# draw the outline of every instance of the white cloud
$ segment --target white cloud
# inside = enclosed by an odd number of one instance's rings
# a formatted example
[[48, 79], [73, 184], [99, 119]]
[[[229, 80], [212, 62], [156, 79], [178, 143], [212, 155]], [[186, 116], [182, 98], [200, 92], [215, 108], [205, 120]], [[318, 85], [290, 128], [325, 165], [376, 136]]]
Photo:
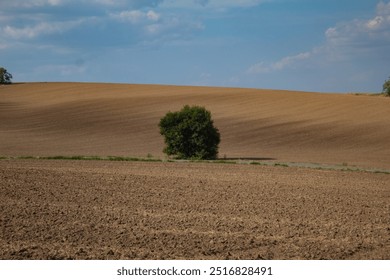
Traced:
[[167, 7], [184, 8], [196, 8], [200, 6], [203, 7], [221, 9], [231, 8], [246, 7], [253, 7], [271, 0], [165, 0], [161, 6]]
[[112, 13], [109, 15], [113, 18], [123, 21], [128, 21], [134, 24], [147, 21], [155, 22], [159, 20], [161, 15], [151, 10], [147, 11], [149, 12], [144, 12], [140, 10], [130, 10], [128, 11], [124, 11], [117, 13]]
[[[140, 7], [153, 7], [157, 6], [165, 0], [81, 0], [85, 3], [100, 4], [107, 6], [122, 7], [142, 8]], [[76, 1], [78, 0], [74, 0], [72, 1]]]
[[60, 5], [62, 1], [60, 0], [48, 0], [48, 3], [51, 5], [55, 6]]
[[382, 16], [378, 16], [374, 18], [375, 19], [369, 20], [366, 24], [366, 25], [369, 31], [370, 30], [374, 30], [380, 28], [380, 27], [384, 21], [384, 18]]
[[[156, 39], [160, 42], [165, 38], [169, 38], [173, 40], [183, 37], [196, 30], [200, 30], [205, 27], [199, 22], [193, 22], [185, 18], [176, 16], [171, 14], [169, 15], [160, 14], [152, 10], [147, 11], [137, 10], [130, 10], [128, 11], [124, 11], [117, 13], [110, 13], [110, 18], [124, 22], [129, 22], [137, 28], [142, 33], [143, 37], [142, 39], [147, 41], [151, 39], [155, 42]], [[159, 35], [160, 39], [155, 37]]]
[[325, 38], [325, 42], [323, 45], [316, 47], [311, 50], [294, 55], [285, 57], [278, 61], [271, 63], [260, 62], [253, 65], [248, 68], [247, 73], [251, 74], [268, 73], [282, 70], [288, 68], [292, 68], [297, 67], [305, 61], [305, 65], [316, 63], [318, 65], [326, 63], [335, 63], [347, 60], [359, 61], [363, 56], [368, 57], [372, 60], [382, 60], [386, 57], [390, 56], [389, 52], [390, 46], [390, 3], [380, 2], [377, 6], [376, 13], [369, 19], [356, 19], [340, 23], [327, 29], [324, 34]]
[[34, 7], [51, 6], [58, 6], [64, 3], [65, 0], [14, 0], [10, 1], [6, 1], [5, 3], [2, 3], [2, 6], [6, 8], [8, 7], [15, 8], [30, 8]]
[[151, 10], [146, 13], [146, 17], [150, 20], [154, 21], [158, 21], [160, 19], [160, 15], [157, 13]]
[[367, 20], [357, 19], [351, 21], [338, 24], [335, 26], [328, 29], [325, 33], [327, 43], [329, 47], [340, 48], [344, 47], [357, 49], [358, 48], [365, 48], [376, 47], [385, 45], [390, 47], [390, 2], [388, 3], [380, 2], [377, 6], [376, 14], [372, 18]]
[[390, 2], [388, 3], [386, 3], [382, 1], [377, 5], [377, 13], [380, 15], [384, 15], [388, 16], [390, 13]]
[[166, 40], [177, 40], [182, 39], [188, 36], [194, 32], [198, 30], [204, 29], [204, 27], [201, 23], [197, 22], [193, 22], [182, 18], [175, 17], [174, 15], [170, 17], [164, 18], [159, 22], [149, 24], [145, 26], [146, 35], [153, 36], [159, 35], [161, 40], [165, 41]]
[[129, 21], [133, 23], [136, 23], [142, 20], [143, 19], [145, 14], [141, 11], [137, 10], [132, 10], [130, 11], [123, 11], [118, 14], [111, 14], [112, 17], [118, 19], [126, 21]]
[[267, 73], [276, 71], [280, 71], [288, 67], [292, 67], [298, 62], [309, 59], [310, 58], [312, 54], [309, 52], [305, 52], [297, 55], [285, 57], [278, 61], [270, 64], [267, 64], [263, 62], [258, 63], [253, 65], [248, 69], [248, 73], [252, 74], [261, 73]]
[[165, 0], [6, 0], [1, 2], [2, 8], [25, 8], [25, 9], [37, 7], [52, 6], [78, 5], [87, 5], [91, 6], [102, 5], [108, 7], [130, 7], [134, 8], [149, 7], [153, 7], [157, 6]]
[[9, 37], [15, 39], [31, 39], [39, 36], [44, 35], [59, 33], [69, 30], [81, 24], [84, 20], [75, 20], [77, 21], [61, 22], [44, 22], [37, 24], [33, 26], [28, 26], [21, 28], [13, 27], [8, 25], [4, 27], [1, 31], [4, 36]]
[[220, 7], [224, 8], [235, 7], [249, 7], [256, 6], [265, 2], [264, 0], [209, 0], [208, 5], [214, 7]]
[[32, 38], [36, 37], [39, 33], [46, 32], [48, 32], [48, 28], [53, 28], [47, 24], [41, 23], [41, 24], [31, 27], [18, 28], [10, 26], [5, 26], [2, 31], [6, 36], [17, 39], [24, 38]]
[[107, 5], [116, 5], [114, 4], [119, 2], [120, 1], [110, 0], [95, 0], [95, 2], [100, 4]]

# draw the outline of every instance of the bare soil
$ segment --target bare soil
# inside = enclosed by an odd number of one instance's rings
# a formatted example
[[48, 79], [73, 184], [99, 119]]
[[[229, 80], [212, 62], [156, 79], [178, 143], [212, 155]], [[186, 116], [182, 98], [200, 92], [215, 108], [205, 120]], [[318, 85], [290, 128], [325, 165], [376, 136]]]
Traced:
[[366, 168], [377, 168], [390, 170], [390, 127], [389, 123], [390, 107], [390, 98], [375, 96], [360, 96], [340, 94], [326, 94], [272, 90], [228, 88], [111, 84], [73, 83], [27, 83], [0, 87], [0, 156], [27, 156], [80, 155], [115, 156], [144, 156], [151, 154], [156, 157], [163, 157], [164, 143], [158, 128], [159, 120], [169, 111], [180, 110], [185, 104], [205, 106], [210, 112], [221, 134], [220, 157], [234, 158], [271, 159], [281, 162], [298, 162], [356, 166]]
[[[15, 160], [1, 159], [0, 164], [0, 259], [390, 259], [390, 174], [316, 170], [299, 167], [278, 167], [243, 165], [184, 163], [162, 163], [50, 160]], [[341, 166], [357, 168], [390, 170], [390, 97], [362, 96], [252, 89], [147, 85], [72, 83], [26, 83], [0, 87], [0, 157], [41, 156], [145, 156], [149, 154], [162, 159], [164, 143], [157, 126], [160, 119], [169, 111], [180, 110], [185, 104], [205, 106], [209, 110], [221, 134], [220, 158], [245, 159], [272, 162], [295, 162], [295, 166]]]
[[369, 173], [314, 170], [305, 168], [195, 163], [161, 163], [49, 160], [0, 160], [0, 259], [386, 259], [390, 259], [390, 196], [389, 181], [390, 175]]

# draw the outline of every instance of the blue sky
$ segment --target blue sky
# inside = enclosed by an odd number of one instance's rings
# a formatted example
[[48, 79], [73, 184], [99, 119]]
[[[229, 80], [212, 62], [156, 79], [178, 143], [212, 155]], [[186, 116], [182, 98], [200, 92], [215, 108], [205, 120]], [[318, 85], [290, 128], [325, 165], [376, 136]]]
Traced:
[[69, 81], [221, 86], [283, 89], [328, 92], [380, 92], [383, 83], [390, 74], [390, 1], [366, 0], [115, 0], [1, 0], [0, 15], [0, 64], [13, 74], [14, 82], [41, 81]]

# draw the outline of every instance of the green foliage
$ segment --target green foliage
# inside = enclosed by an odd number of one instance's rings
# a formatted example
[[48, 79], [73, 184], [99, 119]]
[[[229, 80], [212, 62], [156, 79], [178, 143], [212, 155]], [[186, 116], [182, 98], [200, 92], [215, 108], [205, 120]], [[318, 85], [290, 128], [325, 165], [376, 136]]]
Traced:
[[186, 105], [179, 112], [169, 112], [161, 119], [159, 124], [160, 132], [165, 138], [166, 147], [164, 148], [164, 152], [168, 155], [173, 155], [181, 159], [216, 159], [218, 154], [218, 146], [220, 142], [220, 135], [218, 129], [214, 127], [210, 112], [203, 107], [197, 106], [191, 106]]
[[390, 77], [388, 80], [387, 79], [383, 85], [383, 92], [385, 95], [390, 97]]
[[11, 73], [7, 72], [6, 68], [0, 67], [0, 84], [11, 84], [12, 82], [12, 78], [13, 78]]

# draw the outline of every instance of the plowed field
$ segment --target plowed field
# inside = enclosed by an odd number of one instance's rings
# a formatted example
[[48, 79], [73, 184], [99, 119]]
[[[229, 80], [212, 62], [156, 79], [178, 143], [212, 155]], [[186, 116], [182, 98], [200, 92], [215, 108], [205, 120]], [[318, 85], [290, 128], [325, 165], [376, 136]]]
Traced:
[[355, 165], [366, 168], [378, 168], [390, 170], [390, 127], [389, 123], [390, 107], [390, 98], [374, 96], [364, 96], [250, 89], [143, 85], [74, 83], [30, 83], [7, 86], [0, 86], [0, 156], [50, 156], [57, 155], [144, 156], [151, 154], [156, 157], [163, 157], [164, 143], [157, 126], [161, 118], [169, 111], [180, 110], [185, 104], [205, 106], [211, 112], [216, 126], [221, 132], [220, 157], [234, 158], [273, 159], [277, 161]]
[[0, 165], [0, 210], [1, 216], [0, 259], [390, 259], [390, 206], [389, 175], [359, 172], [324, 171], [312, 169], [219, 164], [181, 163], [152, 163], [128, 162], [28, 160], [1, 160]]
[[[0, 86], [0, 212], [0, 259], [390, 259], [390, 175], [385, 173], [390, 170], [390, 98], [375, 96], [363, 96], [265, 90], [224, 88], [74, 83], [29, 83]], [[238, 164], [167, 162], [132, 162], [49, 160], [21, 160], [20, 156], [112, 156], [165, 158], [162, 152], [164, 143], [157, 126], [159, 121], [168, 111], [179, 110], [186, 104], [204, 106], [209, 110], [221, 134], [220, 157], [236, 160], [243, 159], [272, 163], [277, 162], [302, 167], [278, 167]], [[364, 170], [384, 170], [383, 174], [368, 172], [348, 172], [304, 168], [310, 166], [320, 167], [326, 165], [334, 169], [342, 167]]]

